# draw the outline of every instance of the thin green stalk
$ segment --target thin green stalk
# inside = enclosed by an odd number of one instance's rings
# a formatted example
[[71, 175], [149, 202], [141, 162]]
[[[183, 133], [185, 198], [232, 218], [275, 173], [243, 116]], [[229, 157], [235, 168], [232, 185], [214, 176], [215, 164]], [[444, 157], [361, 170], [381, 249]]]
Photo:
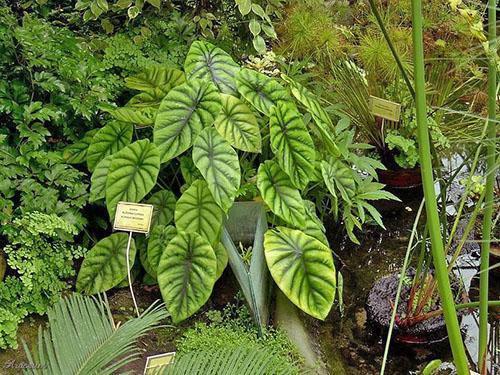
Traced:
[[[491, 227], [493, 216], [493, 207], [496, 157], [495, 153], [496, 143], [496, 132], [494, 120], [496, 120], [496, 27], [496, 0], [489, 0], [488, 5], [488, 32], [489, 48], [488, 52], [489, 56], [488, 63], [488, 119], [489, 117], [487, 137], [488, 138], [487, 153], [487, 171], [485, 193], [485, 207], [483, 219], [482, 238], [482, 244], [480, 264], [480, 272], [489, 268], [489, 258], [491, 234]], [[480, 289], [479, 293], [480, 297], [479, 316], [478, 364], [481, 374], [486, 374], [488, 330], [488, 296], [489, 272], [481, 272], [480, 277]]]
[[434, 187], [431, 153], [427, 120], [423, 42], [422, 8], [421, 0], [412, 0], [412, 28], [414, 51], [414, 70], [417, 134], [426, 210], [430, 237], [433, 260], [447, 331], [457, 373], [463, 375], [469, 374], [469, 368], [459, 325], [447, 270], [447, 266], [441, 234], [439, 215]]

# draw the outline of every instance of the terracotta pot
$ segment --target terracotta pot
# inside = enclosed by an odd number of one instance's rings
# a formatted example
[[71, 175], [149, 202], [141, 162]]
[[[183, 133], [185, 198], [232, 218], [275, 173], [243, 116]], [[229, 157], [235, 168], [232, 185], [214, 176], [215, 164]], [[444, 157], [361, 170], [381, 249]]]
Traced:
[[421, 172], [420, 167], [410, 169], [386, 170], [378, 170], [379, 181], [386, 185], [390, 188], [397, 189], [411, 189], [420, 187], [422, 184]]

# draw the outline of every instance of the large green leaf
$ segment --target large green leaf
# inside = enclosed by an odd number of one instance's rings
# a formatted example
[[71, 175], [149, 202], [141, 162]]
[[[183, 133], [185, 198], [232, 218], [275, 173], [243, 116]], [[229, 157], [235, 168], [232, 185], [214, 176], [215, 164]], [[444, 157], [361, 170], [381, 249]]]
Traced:
[[215, 245], [218, 241], [224, 213], [218, 205], [211, 194], [206, 182], [202, 180], [195, 180], [192, 184], [182, 195], [177, 202], [175, 212], [175, 221], [177, 229], [181, 231], [198, 233], [207, 239], [211, 245]]
[[226, 249], [222, 243], [217, 243], [213, 248], [216, 255], [217, 262], [216, 275], [216, 279], [219, 279], [222, 274], [224, 271], [228, 263], [228, 255]]
[[[76, 287], [77, 291], [89, 294], [94, 294], [106, 291], [118, 285], [127, 275], [126, 250], [129, 236], [125, 233], [115, 233], [99, 241], [86, 255], [82, 264], [77, 278]], [[130, 265], [133, 265], [136, 253], [136, 249], [134, 241], [132, 239], [130, 250]]]
[[147, 140], [141, 140], [135, 142], [121, 150], [115, 154], [111, 163], [106, 183], [106, 203], [110, 217], [114, 218], [117, 203], [120, 201], [133, 202], [140, 202], [144, 197], [154, 186], [159, 172], [160, 160], [158, 151], [155, 146]]
[[142, 127], [149, 126], [154, 124], [157, 110], [151, 107], [121, 107], [109, 111], [110, 114], [117, 120], [127, 123], [133, 124], [137, 126]]
[[307, 313], [319, 319], [325, 319], [334, 303], [336, 284], [336, 275], [331, 250], [317, 239], [306, 235], [299, 230], [295, 230], [284, 227], [278, 227], [273, 230], [268, 230], [265, 235], [264, 244], [266, 260], [271, 274], [277, 285], [294, 304]]
[[290, 98], [284, 87], [275, 80], [255, 71], [246, 68], [240, 70], [236, 77], [237, 87], [240, 94], [251, 104], [258, 110], [266, 115], [270, 114], [271, 107], [276, 104], [280, 100], [289, 100]]
[[125, 86], [129, 88], [141, 91], [149, 94], [156, 98], [160, 97], [162, 98], [173, 88], [185, 82], [185, 77], [183, 72], [177, 69], [168, 68], [166, 67], [157, 66], [146, 68], [146, 70], [134, 76], [125, 79]]
[[176, 197], [171, 191], [167, 190], [160, 190], [152, 195], [147, 201], [148, 204], [152, 204], [154, 207], [152, 222], [153, 227], [158, 224], [161, 225], [166, 225], [170, 223], [174, 217], [174, 213], [176, 201]]
[[313, 237], [317, 239], [327, 246], [329, 246], [328, 240], [325, 234], [326, 230], [322, 222], [318, 217], [316, 213], [315, 205], [312, 201], [304, 200], [306, 215], [306, 222], [305, 226], [297, 229], [301, 230], [307, 235]]
[[314, 145], [300, 114], [295, 106], [292, 102], [279, 101], [271, 110], [270, 123], [270, 140], [272, 149], [276, 155], [276, 159], [281, 168], [286, 172], [295, 186], [300, 189], [304, 188], [310, 180], [314, 168], [315, 152]]
[[171, 315], [174, 323], [180, 322], [193, 314], [206, 303], [212, 291], [216, 278], [217, 262], [215, 252], [206, 239], [195, 233], [179, 232], [168, 244], [160, 259], [157, 276], [162, 296]]
[[331, 159], [327, 161], [323, 160], [321, 163], [321, 169], [324, 182], [331, 194], [336, 196], [336, 189], [340, 192], [343, 199], [349, 202], [355, 194], [356, 190], [356, 185], [353, 173], [356, 173], [340, 160], [333, 160]]
[[162, 162], [165, 162], [187, 150], [192, 144], [194, 140], [204, 127], [211, 125], [220, 110], [220, 97], [216, 87], [211, 81], [192, 80], [177, 87], [169, 92], [160, 105], [156, 118], [154, 130], [154, 141], [160, 152]]
[[239, 69], [238, 64], [234, 62], [231, 56], [221, 49], [207, 42], [201, 41], [194, 41], [191, 45], [184, 64], [184, 68], [189, 79], [208, 79], [212, 80], [221, 92], [231, 94], [236, 94], [236, 85], [234, 77]]
[[148, 271], [152, 276], [157, 277], [157, 270], [160, 259], [168, 244], [177, 233], [177, 229], [173, 226], [158, 225], [153, 228], [150, 234], [147, 247], [147, 261], [149, 265], [149, 269]]
[[299, 227], [305, 225], [305, 212], [304, 205], [300, 193], [293, 185], [288, 176], [279, 166], [276, 162], [268, 160], [259, 167], [257, 178], [257, 186], [265, 203], [269, 206], [272, 212], [290, 224]]
[[91, 177], [91, 184], [89, 201], [94, 202], [100, 199], [105, 199], [106, 183], [108, 174], [111, 163], [114, 155], [108, 155], [97, 164]]
[[241, 150], [249, 152], [261, 152], [261, 136], [259, 126], [255, 116], [248, 106], [239, 99], [230, 95], [221, 94], [221, 100], [222, 106], [219, 114], [215, 121], [215, 127], [220, 134], [233, 146]]
[[97, 164], [107, 156], [113, 154], [129, 144], [131, 143], [133, 132], [133, 126], [130, 124], [124, 123], [117, 121], [112, 121], [98, 131], [93, 138], [87, 152], [87, 165], [90, 171], [93, 171]]
[[241, 176], [238, 155], [228, 142], [226, 142], [212, 126], [203, 130], [194, 142], [192, 153], [194, 163], [200, 171], [207, 182], [210, 191], [214, 199], [226, 213], [232, 205], [240, 185]]
[[91, 142], [94, 136], [99, 129], [94, 129], [85, 133], [84, 137], [80, 140], [66, 147], [63, 151], [63, 157], [66, 162], [72, 164], [76, 164], [83, 163], [86, 159], [88, 149]]

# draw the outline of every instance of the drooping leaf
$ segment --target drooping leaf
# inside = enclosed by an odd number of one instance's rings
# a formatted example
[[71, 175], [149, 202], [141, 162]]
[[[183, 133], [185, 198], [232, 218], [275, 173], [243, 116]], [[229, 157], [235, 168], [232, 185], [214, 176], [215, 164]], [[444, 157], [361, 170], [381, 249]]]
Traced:
[[241, 176], [238, 156], [230, 144], [223, 139], [212, 126], [203, 130], [194, 142], [192, 153], [194, 163], [200, 171], [207, 182], [210, 192], [217, 203], [226, 213], [232, 205], [240, 185]]
[[217, 244], [222, 224], [223, 216], [223, 212], [216, 202], [211, 194], [206, 182], [202, 180], [195, 180], [192, 184], [182, 195], [177, 202], [175, 212], [175, 221], [177, 229], [181, 231], [198, 233], [208, 240], [210, 244]]
[[220, 99], [218, 91], [214, 84], [208, 81], [192, 80], [176, 87], [169, 92], [160, 105], [156, 118], [154, 130], [154, 141], [160, 152], [162, 162], [165, 162], [187, 150], [192, 144], [194, 140], [204, 127], [211, 125], [220, 110]]
[[239, 99], [230, 95], [221, 94], [221, 100], [222, 106], [219, 114], [215, 121], [215, 127], [220, 134], [234, 147], [247, 152], [261, 152], [261, 136], [259, 126], [255, 116], [248, 106]]
[[159, 171], [160, 162], [159, 153], [154, 144], [152, 144], [146, 139], [137, 141], [126, 147], [115, 154], [110, 166], [106, 183], [106, 204], [110, 217], [114, 218], [117, 203], [120, 201], [133, 202], [140, 202], [148, 192], [154, 187]]
[[80, 140], [66, 147], [63, 152], [63, 157], [66, 162], [70, 164], [77, 164], [85, 162], [87, 154], [88, 148], [94, 136], [99, 129], [94, 129], [85, 133], [84, 137]]
[[149, 94], [156, 98], [163, 98], [171, 89], [184, 83], [186, 80], [183, 72], [177, 69], [158, 66], [145, 68], [145, 71], [131, 77], [125, 78], [125, 86], [129, 88], [141, 91]]
[[158, 225], [153, 228], [150, 234], [147, 247], [147, 260], [150, 268], [148, 272], [155, 277], [157, 276], [157, 272], [158, 266], [161, 256], [166, 249], [167, 246], [172, 239], [177, 233], [176, 227], [172, 226]]
[[133, 126], [130, 124], [124, 123], [117, 121], [112, 121], [98, 131], [93, 138], [87, 152], [87, 165], [90, 171], [93, 171], [97, 164], [107, 156], [113, 154], [129, 144], [131, 143], [133, 132]]
[[[76, 290], [88, 294], [94, 294], [106, 291], [118, 285], [127, 275], [127, 271], [126, 250], [129, 236], [125, 233], [115, 233], [99, 241], [86, 255], [80, 269], [76, 284]], [[132, 239], [130, 249], [130, 265], [133, 265], [136, 253], [136, 249], [134, 241]]]
[[239, 69], [238, 64], [234, 62], [230, 55], [220, 48], [213, 45], [207, 42], [201, 41], [196, 41], [192, 43], [184, 63], [184, 68], [189, 79], [211, 79], [221, 92], [233, 95], [237, 93], [235, 80], [234, 77]]
[[352, 169], [350, 168], [340, 160], [323, 160], [321, 163], [321, 169], [324, 182], [331, 194], [336, 196], [336, 188], [340, 192], [343, 199], [348, 201], [352, 198], [356, 191], [356, 185]]
[[175, 324], [184, 320], [193, 314], [206, 303], [212, 291], [216, 278], [217, 262], [215, 252], [206, 239], [195, 233], [179, 232], [168, 244], [160, 259], [157, 274], [158, 281], [163, 298]]
[[294, 187], [287, 174], [282, 170], [276, 162], [269, 160], [260, 165], [257, 175], [257, 186], [263, 199], [273, 213], [292, 225], [301, 227], [305, 224], [305, 211], [303, 202], [299, 191]]
[[152, 204], [154, 207], [153, 216], [151, 224], [153, 228], [156, 225], [167, 225], [173, 220], [176, 201], [176, 197], [171, 191], [167, 190], [160, 190], [152, 195], [147, 201], [148, 204]]
[[226, 250], [223, 244], [219, 242], [219, 243], [214, 246], [213, 248], [216, 255], [217, 264], [216, 273], [216, 280], [220, 278], [220, 277], [224, 271], [228, 263], [228, 255]]
[[240, 70], [236, 76], [237, 89], [242, 96], [253, 106], [259, 111], [265, 115], [269, 115], [271, 107], [276, 104], [280, 100], [290, 100], [289, 96], [284, 87], [275, 80], [255, 71], [246, 68]]
[[106, 184], [107, 178], [113, 155], [108, 155], [97, 164], [91, 177], [91, 182], [89, 202], [94, 202], [100, 199], [105, 199]]
[[277, 285], [293, 303], [305, 312], [319, 319], [324, 320], [328, 314], [334, 302], [336, 285], [336, 275], [331, 250], [321, 242], [312, 237], [306, 235], [299, 230], [295, 230], [284, 227], [278, 227], [273, 230], [268, 230], [265, 235], [264, 244], [266, 260], [271, 274]]
[[300, 189], [304, 188], [309, 181], [314, 169], [315, 152], [314, 145], [300, 114], [294, 104], [290, 102], [279, 101], [276, 106], [272, 107], [270, 119], [270, 140], [273, 151], [276, 155], [276, 159], [281, 168], [286, 172], [295, 186]]

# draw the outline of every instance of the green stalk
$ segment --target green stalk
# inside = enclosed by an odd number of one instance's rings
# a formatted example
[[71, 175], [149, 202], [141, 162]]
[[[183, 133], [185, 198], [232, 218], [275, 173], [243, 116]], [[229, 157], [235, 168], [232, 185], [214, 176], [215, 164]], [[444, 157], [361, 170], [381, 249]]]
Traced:
[[488, 126], [487, 137], [488, 141], [487, 150], [487, 171], [485, 193], [485, 207], [483, 219], [482, 238], [482, 244], [480, 264], [480, 276], [479, 337], [478, 364], [481, 374], [486, 374], [488, 329], [488, 295], [489, 273], [484, 271], [489, 268], [489, 258], [491, 235], [491, 227], [493, 216], [493, 207], [495, 176], [494, 172], [496, 161], [495, 151], [496, 141], [496, 131], [495, 127], [496, 113], [496, 8], [495, 10], [496, 0], [489, 0], [488, 5], [488, 38], [489, 44], [488, 57]]
[[412, 0], [412, 28], [414, 51], [414, 71], [417, 135], [426, 210], [434, 265], [442, 307], [455, 366], [459, 375], [469, 374], [467, 358], [455, 309], [454, 300], [448, 276], [447, 267], [441, 233], [439, 216], [434, 185], [427, 117], [424, 62], [423, 41], [422, 10], [421, 0]]

